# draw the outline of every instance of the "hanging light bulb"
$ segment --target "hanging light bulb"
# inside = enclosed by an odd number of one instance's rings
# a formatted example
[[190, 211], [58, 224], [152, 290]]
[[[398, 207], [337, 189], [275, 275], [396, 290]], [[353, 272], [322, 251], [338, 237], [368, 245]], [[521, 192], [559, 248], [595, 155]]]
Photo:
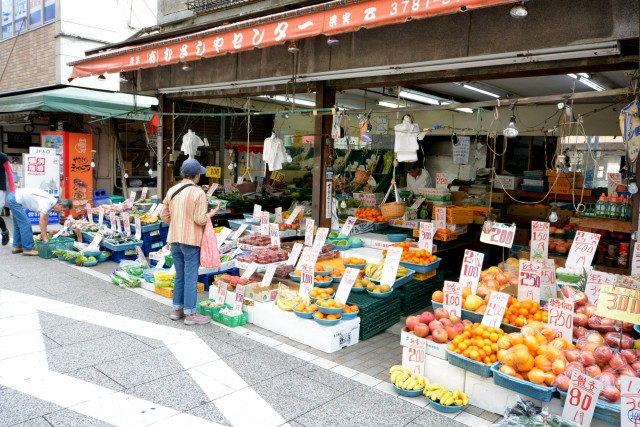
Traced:
[[636, 183], [635, 182], [631, 182], [628, 186], [628, 191], [630, 194], [634, 194], [638, 193], [638, 187]]
[[631, 235], [631, 239], [635, 241], [637, 241], [638, 234], [637, 231], [638, 230], [634, 231], [633, 232]]
[[153, 170], [150, 168], [148, 171], [149, 175], [152, 176], [153, 174]]
[[554, 206], [552, 209], [550, 214], [548, 218], [551, 223], [554, 223], [558, 221], [558, 215], [556, 211], [558, 209]]
[[516, 122], [515, 116], [512, 116], [508, 125], [503, 131], [503, 135], [508, 138], [514, 138], [518, 136], [519, 132], [517, 128], [516, 127], [515, 120]]
[[337, 37], [333, 36], [329, 36], [327, 39], [327, 45], [330, 46], [334, 46], [340, 43], [340, 41]]
[[296, 41], [291, 41], [287, 49], [289, 53], [295, 53], [299, 52], [300, 49], [299, 48]]
[[90, 166], [93, 168], [95, 168], [95, 163], [92, 159]]
[[292, 162], [292, 158], [290, 154], [287, 153], [286, 159], [287, 163], [291, 163]]
[[187, 62], [184, 62], [182, 66], [182, 70], [186, 72], [188, 72], [192, 70], [192, 66]]
[[525, 18], [528, 14], [528, 9], [526, 5], [525, 1], [518, 1], [510, 10], [510, 14], [512, 18], [520, 19]]
[[125, 171], [124, 178], [126, 179], [130, 178], [129, 177], [128, 173], [126, 172]]
[[228, 166], [229, 171], [230, 170], [233, 170], [233, 163], [230, 163]]
[[488, 212], [487, 216], [483, 224], [483, 225], [482, 229], [485, 234], [489, 234], [493, 228], [494, 224], [493, 216], [491, 212]]
[[145, 167], [149, 167], [149, 163], [147, 162], [145, 162]]
[[344, 199], [343, 199], [340, 204], [340, 206], [343, 210], [344, 209], [348, 206], [347, 205]]

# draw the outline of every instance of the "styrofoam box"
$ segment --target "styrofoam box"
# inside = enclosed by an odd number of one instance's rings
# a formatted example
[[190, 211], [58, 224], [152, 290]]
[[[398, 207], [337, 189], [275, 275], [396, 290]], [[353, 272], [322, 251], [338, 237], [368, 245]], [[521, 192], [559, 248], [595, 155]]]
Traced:
[[290, 321], [290, 334], [288, 337], [293, 340], [311, 347], [326, 353], [332, 353], [349, 346], [357, 344], [359, 340], [360, 318], [357, 317], [351, 320], [342, 321], [334, 326], [323, 326], [310, 319], [302, 319], [294, 316], [294, 321]]
[[142, 279], [140, 285], [141, 288], [152, 292], [155, 292], [155, 285], [152, 283], [145, 281], [147, 280]]
[[447, 360], [447, 348], [448, 344], [440, 344], [433, 341], [418, 337], [408, 332], [406, 327], [401, 330], [401, 345], [404, 347], [412, 347], [412, 346], [424, 348], [426, 354], [445, 360]]
[[[517, 393], [494, 384], [492, 377], [487, 378], [468, 372], [467, 371], [466, 375], [464, 392], [469, 396], [469, 404], [476, 406], [484, 410], [498, 414], [504, 413], [505, 408], [514, 404]], [[542, 402], [528, 397], [526, 399], [534, 402], [536, 406], [546, 406], [546, 402]]]
[[224, 262], [218, 267], [211, 268], [199, 267], [198, 274], [199, 275], [207, 274], [222, 271], [228, 270], [236, 267], [236, 261], [235, 259], [230, 261]]
[[433, 383], [440, 383], [452, 390], [456, 388], [466, 392], [465, 387], [465, 377], [469, 375], [469, 373], [463, 369], [449, 364], [446, 360], [427, 354], [425, 364], [425, 376]]
[[520, 175], [516, 176], [504, 175], [496, 175], [493, 182], [493, 187], [499, 189], [503, 188], [509, 190], [514, 190], [518, 189], [519, 185], [523, 178], [524, 177]]
[[295, 320], [302, 320], [297, 317], [291, 312], [286, 312], [280, 309], [273, 303], [262, 303], [260, 304], [254, 304], [253, 311], [253, 324], [260, 327], [281, 335], [285, 337], [289, 337], [291, 328], [291, 323]]

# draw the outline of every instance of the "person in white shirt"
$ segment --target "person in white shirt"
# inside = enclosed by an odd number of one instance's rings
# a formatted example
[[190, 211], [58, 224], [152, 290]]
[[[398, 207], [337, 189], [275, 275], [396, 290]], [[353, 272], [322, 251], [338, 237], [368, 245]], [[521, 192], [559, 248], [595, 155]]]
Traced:
[[407, 189], [411, 191], [414, 195], [419, 194], [418, 190], [426, 188], [432, 188], [433, 186], [432, 181], [430, 175], [427, 170], [423, 168], [419, 162], [413, 162], [408, 165], [407, 182]]
[[47, 228], [50, 210], [63, 214], [67, 211], [72, 208], [72, 202], [67, 199], [58, 199], [54, 196], [43, 190], [38, 189], [20, 188], [7, 197], [7, 204], [11, 211], [14, 223], [14, 232], [12, 254], [22, 253], [28, 256], [37, 256], [38, 252], [34, 248], [33, 232], [30, 221], [25, 211], [31, 210], [40, 214], [39, 223], [41, 234], [41, 238], [43, 242], [48, 242]]

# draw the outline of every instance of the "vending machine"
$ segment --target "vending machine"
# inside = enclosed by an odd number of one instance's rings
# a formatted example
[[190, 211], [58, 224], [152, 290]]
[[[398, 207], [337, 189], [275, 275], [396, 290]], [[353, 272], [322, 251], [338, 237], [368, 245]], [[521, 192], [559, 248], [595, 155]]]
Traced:
[[41, 147], [54, 148], [60, 159], [60, 169], [61, 197], [72, 200], [73, 206], [71, 213], [74, 218], [80, 216], [85, 212], [87, 203], [92, 203], [93, 197], [93, 173], [91, 165], [92, 159], [92, 134], [76, 133], [64, 131], [41, 132]]

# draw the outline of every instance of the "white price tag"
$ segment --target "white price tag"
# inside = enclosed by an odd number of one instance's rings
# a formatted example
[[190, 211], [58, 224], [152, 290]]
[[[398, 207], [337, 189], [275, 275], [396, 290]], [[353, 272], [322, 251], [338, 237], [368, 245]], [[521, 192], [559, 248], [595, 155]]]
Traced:
[[600, 238], [600, 234], [591, 233], [578, 230], [573, 242], [567, 259], [566, 264], [573, 267], [586, 267], [590, 266], [593, 260]]
[[621, 427], [637, 427], [640, 423], [640, 378], [623, 375], [620, 378], [620, 383], [621, 399], [620, 403], [621, 407]]
[[92, 240], [87, 248], [88, 249], [92, 251], [96, 251], [99, 250], [99, 245], [101, 241], [103, 238], [102, 234], [98, 233]]
[[443, 308], [451, 315], [461, 317], [462, 301], [462, 287], [459, 283], [450, 281], [444, 281], [444, 295]]
[[240, 185], [244, 183], [244, 176], [240, 176], [239, 178], [238, 176], [237, 183], [239, 185]]
[[553, 298], [550, 298], [547, 305], [548, 311], [548, 324], [558, 332], [563, 338], [569, 342], [573, 339], [573, 322], [574, 302], [570, 301]]
[[140, 246], [136, 246], [136, 251], [138, 256], [138, 260], [141, 261], [142, 261], [143, 265], [146, 265], [148, 269], [149, 264]]
[[276, 207], [275, 210], [275, 223], [278, 224], [282, 223], [283, 222], [282, 211], [282, 207]]
[[157, 203], [153, 203], [149, 209], [148, 213], [154, 212], [157, 208]]
[[411, 212], [412, 211], [416, 211], [422, 204], [425, 200], [424, 198], [417, 198], [414, 202], [410, 207]]
[[603, 388], [602, 383], [574, 369], [572, 373], [569, 389], [568, 389], [565, 403], [562, 414], [563, 418], [586, 427], [590, 426], [593, 415], [599, 395]]
[[302, 252], [301, 256], [296, 269], [303, 269], [304, 265], [310, 265], [312, 269], [315, 269], [315, 265], [318, 257], [320, 253], [320, 248], [312, 247], [305, 247]]
[[481, 234], [480, 241], [485, 243], [508, 248], [512, 247], [514, 238], [515, 236], [516, 228], [515, 224], [509, 225], [501, 223], [494, 223], [490, 233], [486, 233], [483, 227]]
[[224, 185], [225, 193], [232, 193], [234, 190], [232, 183], [230, 179], [224, 179]]
[[135, 201], [136, 197], [136, 193], [135, 191], [131, 191], [129, 199], [129, 202], [132, 203]]
[[255, 206], [254, 204], [253, 215], [253, 219], [252, 217], [253, 222], [260, 222], [261, 220], [261, 215], [262, 209], [261, 205], [256, 204]]
[[475, 294], [477, 289], [478, 284], [484, 258], [484, 254], [466, 249], [464, 255], [459, 282], [462, 286], [471, 288], [472, 293]]
[[123, 219], [124, 233], [128, 236], [132, 235], [131, 234], [130, 220], [130, 216], [128, 212], [126, 212], [121, 215], [123, 215]]
[[355, 268], [347, 267], [342, 277], [337, 289], [334, 299], [339, 302], [347, 304], [346, 303], [349, 295], [351, 291], [353, 285], [357, 279], [357, 278], [361, 270]]
[[236, 292], [234, 304], [233, 306], [233, 310], [237, 312], [242, 312], [245, 292], [245, 286], [243, 285], [236, 285]]
[[58, 237], [62, 234], [67, 230], [67, 227], [65, 226], [57, 232], [52, 238], [54, 239]]
[[136, 230], [135, 234], [135, 238], [138, 240], [142, 239], [141, 238], [142, 230], [141, 222], [139, 217], [136, 217], [135, 220], [135, 230]]
[[274, 276], [277, 266], [277, 265], [272, 264], [267, 267], [262, 280], [261, 285], [263, 287], [268, 287], [270, 286]]
[[209, 187], [209, 188], [206, 194], [207, 194], [208, 198], [209, 197], [215, 192], [219, 185], [220, 184], [214, 183]]
[[631, 274], [633, 275], [640, 274], [640, 242], [636, 242], [634, 245], [632, 258], [631, 263]]
[[220, 232], [218, 236], [217, 237], [218, 247], [220, 248], [230, 235], [231, 235], [232, 231], [230, 228], [224, 227]]
[[543, 259], [548, 259], [549, 239], [549, 232], [550, 224], [547, 222], [531, 221], [531, 254], [530, 259], [532, 260], [540, 258]]
[[316, 248], [320, 249], [324, 245], [330, 230], [328, 229], [330, 228], [319, 227], [316, 234], [313, 245]]
[[519, 259], [519, 274], [518, 297], [518, 301], [530, 300], [540, 303], [541, 268], [541, 264], [536, 262]]
[[110, 228], [113, 230], [117, 229], [116, 228], [116, 215], [114, 211], [112, 211], [109, 213], [110, 223]]
[[260, 219], [261, 231], [263, 235], [269, 235], [269, 212], [267, 211], [262, 211], [260, 217]]
[[258, 265], [256, 262], [252, 262], [245, 271], [242, 275], [241, 277], [246, 279], [249, 280], [250, 280], [251, 276], [255, 273], [258, 267]]
[[500, 292], [492, 292], [484, 314], [482, 320], [481, 324], [485, 326], [497, 328], [501, 325], [509, 298], [508, 294]]
[[154, 218], [160, 215], [164, 207], [164, 204], [160, 203], [159, 203], [156, 208], [151, 214]]
[[301, 253], [304, 246], [303, 244], [299, 243], [294, 243], [293, 247], [286, 264], [289, 265], [294, 266], [296, 263]]
[[313, 265], [303, 264], [301, 270], [301, 280], [299, 290], [299, 295], [303, 298], [307, 298], [313, 288], [314, 284], [314, 269]]
[[346, 220], [340, 232], [340, 234], [344, 235], [349, 236], [350, 233], [356, 221], [356, 217], [350, 216], [346, 219]]
[[435, 188], [438, 189], [447, 189], [448, 187], [449, 182], [448, 177], [446, 173], [436, 173], [436, 181]]
[[272, 246], [276, 246], [280, 249], [280, 238], [279, 225], [276, 223], [275, 223], [267, 225], [269, 226], [269, 232], [271, 243]]
[[307, 246], [311, 246], [313, 245], [314, 235], [314, 220], [312, 219], [307, 219], [305, 223], [305, 245]]
[[588, 299], [589, 303], [597, 305], [599, 299], [600, 289], [602, 285], [614, 285], [616, 282], [616, 278], [614, 274], [610, 274], [593, 270], [588, 273], [587, 282], [585, 288], [585, 293]]
[[244, 223], [240, 225], [240, 226], [233, 235], [232, 238], [232, 240], [236, 240], [241, 236], [243, 232], [247, 229], [248, 225], [247, 223]]
[[[212, 296], [210, 291], [210, 298], [214, 299], [216, 305], [220, 305], [224, 304], [226, 298], [227, 290], [227, 286], [226, 282], [221, 282], [215, 287], [216, 292]], [[213, 290], [215, 288], [210, 288]]]
[[293, 224], [293, 223], [297, 218], [300, 213], [304, 208], [303, 206], [297, 206], [292, 212], [286, 221], [286, 224]]
[[86, 205], [86, 211], [87, 219], [89, 223], [93, 223], [93, 211], [91, 206], [88, 202]]
[[99, 211], [98, 225], [99, 227], [102, 226], [104, 219], [104, 211], [102, 210]]
[[403, 249], [404, 248], [396, 247], [389, 247], [387, 250], [387, 255], [385, 261], [384, 268], [380, 280], [380, 285], [389, 285], [392, 289], [396, 279], [397, 272]]
[[426, 250], [430, 252], [432, 251], [433, 243], [434, 229], [434, 224], [430, 222], [420, 222], [420, 229], [419, 240], [418, 245], [420, 250]]
[[156, 264], [156, 268], [163, 268], [165, 263], [165, 257], [161, 255]]
[[446, 227], [446, 208], [442, 207], [436, 207], [434, 208], [435, 212], [435, 218], [433, 221], [435, 230], [445, 229]]
[[547, 301], [551, 298], [557, 298], [557, 288], [555, 270], [555, 260], [543, 259], [538, 258], [533, 260], [541, 265], [541, 274], [540, 297], [541, 301]]
[[121, 217], [116, 217], [116, 229], [118, 233], [122, 233]]
[[620, 173], [607, 173], [607, 179], [608, 195], [617, 194], [616, 191], [617, 186], [621, 184], [622, 179]]
[[426, 347], [417, 347], [403, 347], [403, 351], [402, 366], [407, 369], [411, 371], [412, 375], [416, 376], [419, 375], [424, 375], [425, 371], [426, 351]]
[[147, 198], [148, 191], [148, 187], [143, 187], [141, 194], [141, 199], [143, 200]]
[[263, 187], [263, 182], [260, 178], [260, 180], [257, 180], [256, 191], [254, 192], [258, 193], [262, 193]]

